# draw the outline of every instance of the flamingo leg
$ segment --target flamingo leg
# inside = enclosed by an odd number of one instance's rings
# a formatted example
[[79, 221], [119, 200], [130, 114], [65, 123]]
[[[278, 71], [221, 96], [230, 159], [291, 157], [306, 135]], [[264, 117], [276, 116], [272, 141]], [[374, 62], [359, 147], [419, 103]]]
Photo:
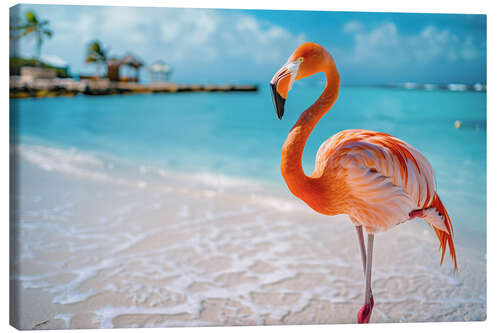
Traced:
[[368, 233], [367, 244], [366, 262], [365, 277], [365, 303], [358, 313], [358, 323], [368, 323], [370, 319], [371, 314], [373, 307], [373, 299], [371, 291], [371, 280], [372, 264], [373, 250], [374, 234]]
[[363, 267], [363, 271], [365, 274], [366, 270], [366, 251], [365, 247], [363, 231], [362, 226], [357, 226], [354, 228], [356, 228], [358, 239], [360, 249], [361, 257]]
[[[366, 271], [366, 252], [364, 238], [363, 232], [363, 228], [361, 225], [355, 227], [357, 232], [358, 240], [363, 268], [363, 272], [365, 275]], [[373, 296], [371, 289], [370, 290], [370, 304], [373, 306], [374, 303]]]
[[371, 278], [372, 264], [373, 250], [374, 234], [368, 234], [368, 240], [367, 238], [368, 247], [367, 258], [366, 269], [365, 278], [366, 276], [365, 295], [365, 304], [369, 304], [370, 300], [371, 288]]

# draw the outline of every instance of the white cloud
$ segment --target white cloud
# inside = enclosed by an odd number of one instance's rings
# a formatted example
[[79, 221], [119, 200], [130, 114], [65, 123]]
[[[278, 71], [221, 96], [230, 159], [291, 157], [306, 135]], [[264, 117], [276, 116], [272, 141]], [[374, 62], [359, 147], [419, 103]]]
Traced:
[[306, 40], [305, 34], [294, 35], [282, 27], [265, 22], [258, 21], [255, 17], [248, 15], [242, 15], [233, 18], [234, 20], [230, 26], [234, 24], [236, 27], [235, 31], [229, 29], [224, 38], [226, 43], [224, 46], [233, 56], [245, 56], [252, 59], [258, 63], [262, 62], [285, 61], [286, 59], [295, 48]]
[[388, 23], [368, 32], [360, 32], [355, 35], [355, 44], [353, 58], [355, 60], [378, 59], [387, 56], [389, 50], [393, 56], [396, 53], [400, 53], [402, 47], [399, 35], [396, 26], [392, 23]]
[[468, 36], [465, 40], [462, 51], [462, 57], [467, 60], [472, 60], [476, 58], [477, 58], [478, 54], [477, 47], [474, 43], [472, 37]]
[[343, 29], [344, 32], [347, 33], [354, 33], [363, 30], [364, 26], [363, 25], [360, 21], [356, 20], [352, 20], [344, 24]]
[[[195, 15], [191, 12], [187, 15], [176, 16], [176, 20], [167, 21], [162, 25], [163, 37], [179, 46], [177, 53], [177, 58], [186, 57], [191, 53], [203, 56], [204, 60], [212, 60], [218, 56], [244, 58], [258, 63], [267, 60], [275, 60], [280, 57], [284, 60], [296, 46], [305, 40], [304, 34], [294, 35], [282, 27], [261, 21], [250, 15], [241, 14], [225, 15], [220, 12], [196, 10]], [[174, 26], [175, 34], [169, 29]]]
[[[356, 63], [369, 62], [378, 65], [383, 65], [392, 66], [417, 62], [422, 64], [439, 61], [453, 62], [459, 60], [473, 60], [479, 56], [475, 42], [470, 36], [465, 37], [459, 36], [446, 29], [440, 29], [434, 26], [427, 26], [419, 32], [415, 34], [401, 34], [394, 23], [390, 22], [386, 22], [368, 31], [358, 31], [353, 34], [355, 43], [352, 51], [352, 55], [349, 60]], [[352, 25], [348, 30], [352, 32]], [[343, 26], [345, 32], [347, 26]]]
[[[42, 52], [59, 54], [75, 67], [82, 66], [87, 43], [95, 39], [100, 40], [111, 55], [119, 56], [130, 50], [147, 61], [162, 59], [171, 63], [209, 63], [221, 58], [239, 59], [256, 63], [279, 61], [284, 61], [295, 48], [306, 39], [304, 34], [294, 34], [280, 26], [259, 20], [254, 16], [235, 12], [210, 9], [156, 8], [125, 7], [57, 6], [29, 6], [35, 9], [39, 16], [49, 20], [55, 36], [45, 43]], [[23, 5], [22, 11], [28, 10], [27, 6]]]
[[238, 31], [244, 31], [242, 32], [249, 31], [258, 31], [259, 27], [258, 23], [256, 19], [250, 16], [244, 16], [239, 20], [238, 21], [236, 27]]
[[160, 40], [170, 47], [169, 56], [171, 60], [191, 59], [193, 55], [200, 56], [200, 61], [213, 60], [217, 55], [217, 45], [212, 42], [216, 35], [218, 27], [220, 23], [220, 17], [218, 13], [212, 10], [177, 9], [173, 12], [169, 11], [165, 11], [163, 18], [155, 22], [149, 23], [153, 26], [159, 25], [160, 31]]

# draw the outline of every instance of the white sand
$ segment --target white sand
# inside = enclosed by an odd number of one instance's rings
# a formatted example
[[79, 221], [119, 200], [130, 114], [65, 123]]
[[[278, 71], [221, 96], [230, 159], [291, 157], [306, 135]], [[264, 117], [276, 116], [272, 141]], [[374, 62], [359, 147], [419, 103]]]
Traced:
[[[363, 299], [363, 273], [354, 229], [345, 216], [327, 217], [318, 215], [287, 193], [273, 193], [258, 184], [205, 174], [195, 176], [172, 174], [143, 166], [134, 172], [119, 170], [108, 161], [70, 151], [25, 146], [16, 152], [18, 189], [11, 197], [18, 203], [12, 211], [11, 306], [11, 322], [16, 328], [33, 329], [187, 326], [337, 323], [354, 323]], [[439, 243], [431, 228], [420, 221], [413, 221], [375, 237], [373, 284], [375, 307], [371, 322], [399, 322], [485, 320], [486, 316], [486, 262], [461, 244], [456, 244], [460, 271], [454, 274], [449, 258], [439, 267]]]

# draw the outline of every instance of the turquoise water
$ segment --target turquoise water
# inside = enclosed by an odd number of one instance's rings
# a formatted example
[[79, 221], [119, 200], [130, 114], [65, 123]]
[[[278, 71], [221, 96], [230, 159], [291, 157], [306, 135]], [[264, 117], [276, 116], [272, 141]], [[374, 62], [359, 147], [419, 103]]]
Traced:
[[[281, 146], [289, 130], [301, 112], [321, 94], [321, 87], [313, 87], [296, 84], [288, 97], [284, 118], [280, 122], [276, 117], [267, 84], [263, 84], [258, 93], [199, 93], [111, 96], [11, 100], [11, 142], [26, 144], [40, 144], [63, 148], [71, 147], [79, 151], [103, 152], [143, 164], [174, 170], [221, 173], [234, 177], [261, 180], [280, 186], [286, 191], [280, 176], [280, 158]], [[419, 91], [391, 89], [342, 87], [339, 98], [333, 109], [323, 118], [309, 139], [304, 155], [304, 167], [307, 173], [312, 171], [316, 151], [323, 141], [342, 129], [361, 128], [390, 133], [406, 141], [421, 151], [430, 161], [435, 171], [438, 191], [454, 222], [457, 237], [474, 240], [484, 253], [486, 225], [486, 94], [477, 92]], [[460, 130], [454, 127], [455, 119], [463, 122]]]

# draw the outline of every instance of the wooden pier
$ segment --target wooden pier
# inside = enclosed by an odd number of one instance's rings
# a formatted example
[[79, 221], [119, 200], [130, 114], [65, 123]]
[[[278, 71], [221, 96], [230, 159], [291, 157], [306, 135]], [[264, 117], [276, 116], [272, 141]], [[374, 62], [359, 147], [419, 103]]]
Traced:
[[106, 79], [98, 80], [86, 80], [78, 81], [70, 79], [40, 79], [24, 80], [20, 77], [11, 77], [10, 82], [10, 98], [17, 98], [44, 97], [67, 96], [73, 96], [80, 94], [95, 96], [129, 94], [145, 94], [168, 93], [199, 92], [254, 92], [258, 91], [258, 85], [238, 85], [226, 84], [222, 85], [204, 84], [180, 84], [168, 82], [164, 83], [157, 83], [143, 84], [131, 82], [113, 82]]

